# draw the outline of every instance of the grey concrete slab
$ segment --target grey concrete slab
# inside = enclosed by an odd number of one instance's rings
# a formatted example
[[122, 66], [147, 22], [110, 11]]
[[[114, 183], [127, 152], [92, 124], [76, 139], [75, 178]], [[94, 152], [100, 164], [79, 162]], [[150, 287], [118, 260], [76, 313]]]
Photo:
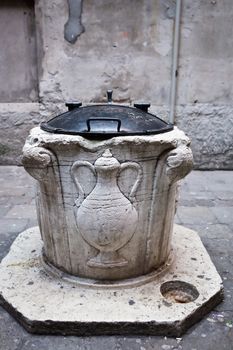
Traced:
[[0, 218], [4, 217], [8, 212], [11, 208], [11, 205], [9, 204], [4, 203], [6, 204], [0, 204]]
[[14, 196], [14, 195], [9, 197], [8, 199], [8, 203], [12, 205], [12, 206], [17, 205], [24, 205], [33, 204], [31, 205], [35, 206], [35, 195], [34, 190], [31, 192], [29, 192], [23, 195], [19, 196]]
[[0, 234], [8, 234], [8, 235], [21, 232], [26, 228], [28, 224], [28, 220], [26, 219], [11, 219], [3, 218], [1, 219], [0, 220]]
[[17, 205], [13, 206], [10, 210], [8, 210], [5, 216], [6, 218], [13, 219], [24, 219], [35, 218], [36, 216], [36, 212], [35, 205], [31, 204], [27, 204], [23, 205]]
[[9, 203], [9, 196], [0, 196], [0, 205], [5, 205]]
[[[30, 190], [31, 189], [26, 186], [13, 186], [12, 188], [12, 185], [8, 184], [8, 186], [2, 187], [0, 189], [0, 196], [6, 197], [9, 196], [9, 197], [28, 196]], [[12, 180], [12, 184], [14, 183]]]
[[[233, 197], [233, 191], [231, 187], [226, 185], [224, 189], [220, 191], [214, 192], [212, 193], [215, 193], [216, 197], [219, 201], [223, 200], [228, 201], [232, 201]], [[230, 204], [231, 206], [233, 205], [231, 204]], [[228, 191], [227, 189], [228, 187]]]
[[204, 225], [209, 224], [218, 223], [217, 217], [215, 215], [208, 207], [194, 206], [196, 207], [189, 207], [179, 206], [177, 211], [177, 215], [183, 225], [190, 224]]
[[206, 224], [202, 225], [194, 224], [188, 224], [188, 227], [197, 231], [199, 234], [202, 240], [205, 240], [206, 237], [208, 240], [219, 239], [227, 239], [231, 240], [233, 237], [233, 231], [230, 227], [229, 225], [225, 224], [211, 223], [213, 224]]
[[[233, 174], [232, 171], [226, 171], [220, 170], [218, 171], [203, 171], [205, 172], [200, 171], [200, 173], [205, 180], [206, 186], [205, 184], [205, 188], [210, 187], [208, 188], [213, 188], [214, 192], [215, 191], [219, 189], [213, 186], [216, 184], [222, 185], [222, 188], [225, 188], [225, 185], [227, 185], [231, 187], [230, 190], [232, 191]], [[197, 174], [197, 178], [199, 176], [198, 172]]]
[[196, 192], [189, 190], [191, 189], [186, 189], [184, 190], [181, 186], [181, 190], [179, 195], [181, 199], [181, 202], [185, 200], [187, 206], [192, 206], [192, 202], [193, 203], [195, 204], [193, 206], [197, 205], [202, 206], [224, 206], [225, 202], [227, 207], [228, 205], [232, 206], [233, 200], [233, 192], [229, 191], [194, 191]]
[[181, 180], [181, 184], [182, 186], [184, 181], [184, 189], [187, 189], [192, 192], [198, 192], [206, 190], [205, 185], [205, 180], [203, 176], [203, 172], [199, 171], [194, 171], [196, 172], [191, 172], [182, 182]]
[[226, 207], [217, 207], [211, 208], [212, 213], [217, 217], [218, 222], [224, 224], [224, 223], [233, 225], [233, 207], [228, 206]]

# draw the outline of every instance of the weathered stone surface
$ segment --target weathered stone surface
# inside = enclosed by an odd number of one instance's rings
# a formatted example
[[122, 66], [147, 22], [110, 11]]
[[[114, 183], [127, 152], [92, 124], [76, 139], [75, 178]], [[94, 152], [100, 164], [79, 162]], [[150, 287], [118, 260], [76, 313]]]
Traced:
[[[166, 274], [162, 273], [150, 282], [136, 287], [118, 288], [110, 284], [104, 288], [97, 284], [90, 288], [85, 287], [77, 281], [72, 283], [48, 274], [41, 263], [41, 253], [42, 243], [38, 228], [29, 229], [18, 236], [11, 248], [9, 254], [5, 257], [0, 265], [0, 290], [2, 305], [29, 331], [33, 333], [90, 335], [101, 334], [154, 334], [180, 336], [185, 330], [209, 311], [222, 300], [222, 281], [201, 242], [196, 232], [180, 226], [175, 226], [173, 238], [173, 249], [175, 253], [175, 261], [167, 267]], [[161, 294], [164, 288], [164, 282], [181, 281], [185, 285], [190, 284], [198, 290], [190, 303], [188, 299], [180, 299], [186, 297], [180, 290], [175, 300], [181, 302], [175, 302]]]
[[15, 164], [20, 162], [18, 158], [22, 152], [22, 146], [25, 141], [26, 136], [31, 128], [36, 125], [40, 122], [39, 107], [39, 103], [7, 103], [1, 104], [0, 102], [0, 118], [1, 122], [0, 135], [0, 164]]
[[90, 278], [115, 280], [143, 275], [164, 264], [170, 253], [170, 245], [177, 193], [177, 181], [189, 173], [192, 167], [192, 153], [189, 147], [190, 142], [183, 132], [175, 128], [170, 132], [154, 135], [126, 136], [116, 137], [106, 140], [89, 140], [77, 135], [52, 134], [35, 127], [31, 132], [24, 147], [22, 161], [26, 169], [38, 182], [37, 208], [39, 223], [44, 243], [44, 253], [47, 260], [55, 266], [71, 274]]
[[201, 169], [233, 169], [233, 145], [232, 141], [233, 127], [233, 109], [231, 105], [214, 106], [210, 104], [197, 104], [196, 106], [190, 105], [182, 106], [177, 107], [176, 119], [176, 123], [181, 129], [185, 131], [192, 140], [192, 149], [194, 157], [194, 163], [196, 168]]
[[[48, 2], [41, 0], [36, 3], [36, 14], [39, 18], [39, 27], [43, 41], [44, 55], [42, 65], [43, 70], [40, 85], [40, 93], [42, 97], [42, 113], [47, 116], [59, 108], [58, 103], [62, 104], [63, 98], [74, 99], [81, 99], [86, 102], [104, 101], [106, 90], [111, 87], [115, 90], [115, 99], [119, 102], [141, 99], [151, 99], [152, 96], [156, 96], [157, 103], [166, 103], [169, 95], [170, 77], [170, 65], [172, 41], [173, 16], [167, 16], [167, 4], [161, 1], [153, 2], [149, 0], [135, 2], [132, 6], [121, 0], [117, 2], [110, 1], [107, 6], [105, 0], [100, 0], [97, 4], [91, 0], [83, 0], [82, 23], [86, 29], [73, 46], [64, 39], [64, 26], [68, 18], [68, 4], [61, 0]], [[143, 76], [145, 80], [143, 84], [138, 83]], [[157, 83], [161, 78], [163, 85]], [[50, 50], [46, 50], [49, 45]], [[151, 79], [152, 75], [156, 78]]]
[[[233, 329], [232, 325], [233, 315], [233, 272], [232, 268], [233, 234], [233, 228], [228, 223], [207, 225], [189, 224], [188, 226], [199, 233], [214, 264], [223, 280], [224, 290], [224, 300], [199, 322], [192, 326], [183, 337], [175, 338], [160, 336], [151, 336], [127, 335], [82, 337], [57, 335], [57, 336], [30, 334], [6, 311], [0, 306], [0, 339], [1, 347], [5, 350], [26, 350], [38, 349], [42, 350], [62, 350], [66, 349], [73, 350], [111, 350], [115, 349], [134, 350], [160, 350], [164, 348], [183, 350], [197, 349], [208, 350], [227, 350], [231, 349], [233, 340]], [[218, 207], [222, 202], [228, 198], [228, 206], [232, 208], [233, 204], [230, 200], [233, 196], [232, 180], [233, 172], [217, 170], [219, 171], [192, 171], [184, 180], [181, 187], [180, 202], [185, 198], [192, 200], [192, 204], [186, 200], [184, 205], [187, 207], [192, 206], [199, 206], [199, 197], [203, 197], [206, 192], [209, 198], [213, 198], [215, 206]], [[0, 197], [0, 201], [31, 204], [31, 195], [28, 187], [35, 181], [22, 167], [10, 166], [0, 166], [0, 172], [1, 192], [5, 194]], [[23, 228], [21, 224], [26, 219], [11, 220], [3, 219], [0, 224], [2, 234], [0, 238], [0, 260], [7, 254], [13, 241], [18, 234], [30, 226]], [[12, 188], [24, 186], [25, 194], [24, 196], [17, 191], [15, 193]], [[14, 223], [14, 233], [11, 233], [11, 227]], [[209, 207], [208, 200], [204, 206]], [[36, 219], [33, 214], [32, 220]]]

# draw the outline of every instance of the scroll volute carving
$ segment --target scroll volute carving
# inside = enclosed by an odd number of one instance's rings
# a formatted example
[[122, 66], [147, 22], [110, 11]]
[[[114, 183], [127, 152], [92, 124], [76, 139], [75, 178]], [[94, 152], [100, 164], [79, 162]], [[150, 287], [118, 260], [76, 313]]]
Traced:
[[185, 177], [192, 169], [193, 167], [193, 157], [191, 149], [186, 145], [182, 144], [175, 149], [170, 151], [167, 155], [166, 166], [166, 170], [165, 172], [167, 176], [169, 183], [174, 183]]
[[52, 152], [42, 147], [35, 146], [37, 147], [29, 146], [25, 145], [24, 149], [23, 150], [22, 163], [26, 171], [33, 177], [37, 180], [41, 182], [47, 182], [49, 178], [48, 175], [49, 169], [51, 169], [52, 163], [56, 162], [55, 161], [55, 157]]

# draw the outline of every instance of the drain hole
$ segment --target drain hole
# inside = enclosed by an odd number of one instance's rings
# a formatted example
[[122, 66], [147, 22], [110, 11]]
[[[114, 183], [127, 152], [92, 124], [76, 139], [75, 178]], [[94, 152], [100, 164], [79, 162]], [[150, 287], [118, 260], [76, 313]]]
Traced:
[[195, 286], [191, 284], [182, 281], [176, 280], [174, 281], [169, 281], [162, 284], [160, 288], [160, 291], [163, 296], [168, 302], [177, 303], [188, 303], [193, 301], [197, 299], [199, 295], [199, 293]]

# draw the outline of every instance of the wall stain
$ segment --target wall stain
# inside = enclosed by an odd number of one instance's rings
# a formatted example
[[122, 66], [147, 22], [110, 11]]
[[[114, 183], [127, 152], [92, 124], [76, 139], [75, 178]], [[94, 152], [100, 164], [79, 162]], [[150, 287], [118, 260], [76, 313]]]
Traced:
[[69, 42], [69, 43], [74, 44], [79, 36], [85, 31], [85, 29], [82, 23], [82, 12], [83, 0], [68, 0], [69, 12], [69, 16], [68, 20], [65, 25], [64, 34], [65, 39]]
[[8, 153], [9, 153], [10, 149], [10, 147], [4, 144], [0, 143], [0, 155], [4, 155]]

